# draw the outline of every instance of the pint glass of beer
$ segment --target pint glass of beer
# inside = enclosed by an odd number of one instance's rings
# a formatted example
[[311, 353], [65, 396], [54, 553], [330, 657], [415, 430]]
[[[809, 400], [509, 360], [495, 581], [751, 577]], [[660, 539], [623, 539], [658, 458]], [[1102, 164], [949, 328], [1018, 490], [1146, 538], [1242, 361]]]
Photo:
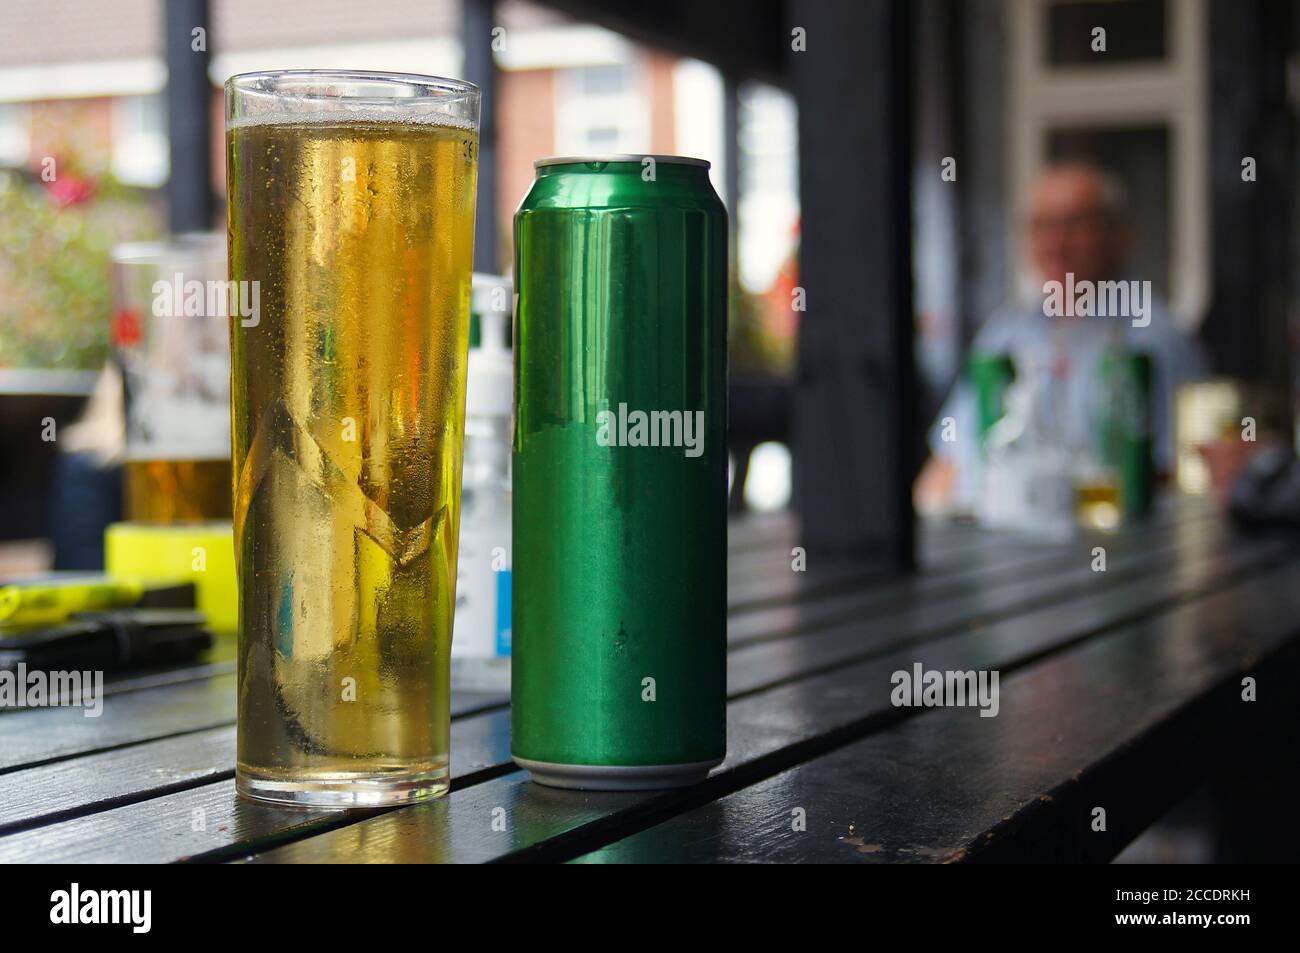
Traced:
[[230, 519], [231, 496], [228, 302], [224, 293], [227, 268], [224, 235], [215, 232], [182, 234], [159, 241], [121, 244], [112, 253], [113, 316], [111, 330], [116, 362], [122, 372], [125, 418], [124, 519], [135, 523], [170, 524]]
[[232, 293], [248, 304], [231, 317], [233, 514], [239, 596], [237, 789], [247, 796], [313, 806], [389, 805], [437, 796], [448, 789], [449, 659], [455, 596], [463, 419], [477, 154], [478, 90], [469, 84], [421, 76], [376, 73], [286, 71], [237, 75], [225, 84], [229, 267]]

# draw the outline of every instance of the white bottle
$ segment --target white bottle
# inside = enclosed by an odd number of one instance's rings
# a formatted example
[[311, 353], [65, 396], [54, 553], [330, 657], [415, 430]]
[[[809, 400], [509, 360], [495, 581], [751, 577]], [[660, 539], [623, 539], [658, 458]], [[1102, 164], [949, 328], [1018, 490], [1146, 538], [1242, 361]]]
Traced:
[[469, 690], [510, 691], [511, 586], [511, 499], [510, 476], [513, 363], [506, 337], [511, 311], [511, 284], [508, 278], [474, 273], [471, 298], [472, 325], [477, 324], [477, 344], [472, 326], [468, 357], [456, 607], [451, 657], [451, 676], [454, 687]]
[[1006, 394], [1007, 413], [989, 430], [988, 455], [981, 491], [980, 520], [988, 527], [1015, 531], [1049, 541], [1065, 541], [1075, 532], [1074, 509], [1075, 492], [1071, 455], [1063, 442], [1059, 423], [1061, 387], [1053, 378], [1050, 362], [1025, 360], [1023, 370]]

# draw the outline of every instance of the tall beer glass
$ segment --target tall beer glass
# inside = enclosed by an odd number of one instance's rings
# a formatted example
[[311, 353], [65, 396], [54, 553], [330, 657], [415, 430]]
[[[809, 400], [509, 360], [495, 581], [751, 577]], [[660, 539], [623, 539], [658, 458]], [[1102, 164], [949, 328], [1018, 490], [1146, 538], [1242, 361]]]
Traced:
[[234, 527], [239, 594], [237, 789], [247, 796], [319, 806], [388, 805], [436, 796], [448, 789], [449, 659], [454, 603], [477, 148], [478, 90], [469, 84], [421, 76], [343, 72], [287, 71], [234, 76], [226, 85], [229, 272], [234, 294], [256, 304], [231, 318]]

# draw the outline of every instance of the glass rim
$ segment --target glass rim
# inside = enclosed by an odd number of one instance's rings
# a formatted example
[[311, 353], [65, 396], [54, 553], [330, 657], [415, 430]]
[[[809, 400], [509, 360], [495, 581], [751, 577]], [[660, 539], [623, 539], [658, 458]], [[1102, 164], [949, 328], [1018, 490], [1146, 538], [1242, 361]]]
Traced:
[[[279, 69], [243, 72], [230, 76], [223, 85], [227, 93], [236, 92], [243, 96], [264, 96], [275, 99], [389, 106], [396, 104], [458, 96], [477, 97], [481, 91], [476, 85], [464, 80], [422, 74], [365, 70], [327, 69]], [[363, 83], [396, 88], [405, 87], [421, 92], [416, 95], [402, 97], [342, 94], [322, 89], [331, 82], [340, 84]], [[303, 84], [303, 88], [295, 89], [287, 81], [295, 80], [315, 81], [322, 88], [313, 90], [308, 82]]]

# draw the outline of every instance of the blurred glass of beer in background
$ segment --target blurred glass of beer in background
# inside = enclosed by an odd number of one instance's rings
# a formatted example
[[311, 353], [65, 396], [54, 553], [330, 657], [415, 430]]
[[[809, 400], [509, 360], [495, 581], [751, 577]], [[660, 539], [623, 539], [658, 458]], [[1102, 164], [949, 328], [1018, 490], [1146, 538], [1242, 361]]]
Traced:
[[344, 72], [287, 71], [236, 76], [226, 86], [229, 257], [232, 282], [259, 282], [259, 314], [232, 319], [234, 518], [240, 601], [237, 788], [246, 795], [296, 803], [343, 806], [393, 804], [442, 794], [448, 786], [449, 660], [454, 601], [477, 147], [478, 91], [468, 84], [426, 77]]
[[124, 382], [126, 457], [124, 472], [124, 516], [129, 522], [172, 523], [229, 519], [231, 512], [230, 485], [230, 389], [229, 347], [224, 290], [227, 257], [223, 234], [194, 233], [158, 241], [122, 244], [113, 249], [113, 314], [110, 333]]

